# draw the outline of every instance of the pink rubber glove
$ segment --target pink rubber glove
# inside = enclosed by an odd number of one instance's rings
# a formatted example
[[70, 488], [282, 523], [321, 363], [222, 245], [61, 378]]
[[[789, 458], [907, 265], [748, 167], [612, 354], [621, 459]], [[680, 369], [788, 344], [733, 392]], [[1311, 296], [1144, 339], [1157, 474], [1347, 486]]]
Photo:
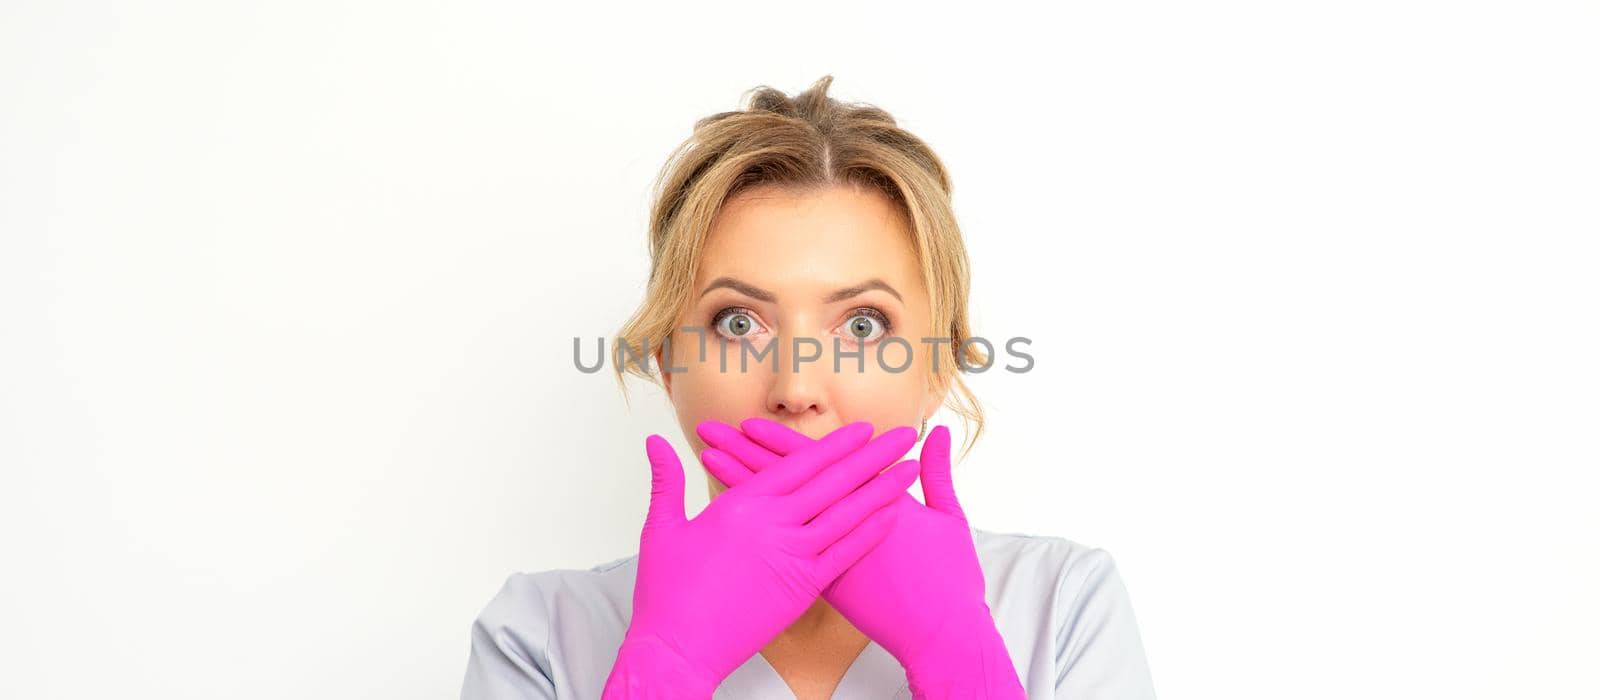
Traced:
[[[939, 425], [926, 437], [921, 452], [921, 478], [926, 506], [902, 491], [888, 509], [898, 513], [888, 536], [823, 590], [823, 597], [860, 630], [894, 656], [905, 669], [914, 698], [1027, 698], [985, 599], [985, 581], [966, 517], [955, 495], [951, 475], [949, 430]], [[783, 460], [783, 455], [803, 451], [815, 443], [811, 438], [770, 420], [754, 418], [741, 422], [742, 432], [722, 423], [704, 422], [696, 431], [712, 448], [702, 453], [702, 460], [715, 477], [734, 488], [760, 477]]]
[[631, 621], [602, 694], [607, 700], [626, 698], [710, 698], [718, 683], [795, 621], [819, 597], [821, 590], [878, 543], [891, 529], [896, 512], [886, 506], [905, 493], [919, 471], [916, 460], [903, 461], [880, 473], [914, 445], [917, 432], [908, 428], [892, 429], [870, 442], [871, 424], [851, 423], [768, 464], [768, 469], [719, 495], [693, 520], [684, 518], [684, 471], [670, 443], [654, 434], [645, 441], [653, 476], [650, 505], [641, 536]]

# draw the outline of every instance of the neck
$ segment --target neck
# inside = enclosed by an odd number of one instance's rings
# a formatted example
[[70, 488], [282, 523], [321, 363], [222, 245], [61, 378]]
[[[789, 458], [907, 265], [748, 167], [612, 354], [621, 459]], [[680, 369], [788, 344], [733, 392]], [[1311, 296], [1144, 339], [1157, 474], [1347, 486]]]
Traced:
[[867, 637], [858, 630], [840, 613], [823, 599], [819, 597], [799, 618], [774, 638], [763, 651], [774, 652], [795, 648], [815, 648], [825, 646], [861, 647], [867, 643]]

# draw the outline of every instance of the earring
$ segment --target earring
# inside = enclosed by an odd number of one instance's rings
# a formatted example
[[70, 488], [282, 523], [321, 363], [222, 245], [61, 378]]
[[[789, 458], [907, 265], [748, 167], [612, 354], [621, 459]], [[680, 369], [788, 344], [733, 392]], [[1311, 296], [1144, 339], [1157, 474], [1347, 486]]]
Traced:
[[926, 432], [927, 424], [927, 418], [923, 418], [921, 422], [921, 427], [919, 431], [919, 440], [923, 438]]

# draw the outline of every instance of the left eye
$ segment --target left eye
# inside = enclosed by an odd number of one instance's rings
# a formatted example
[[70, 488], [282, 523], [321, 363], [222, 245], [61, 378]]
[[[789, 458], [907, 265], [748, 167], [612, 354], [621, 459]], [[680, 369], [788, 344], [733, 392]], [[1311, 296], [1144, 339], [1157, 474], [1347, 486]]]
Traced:
[[871, 314], [865, 313], [857, 313], [850, 318], [844, 326], [849, 338], [862, 342], [870, 342], [879, 338], [887, 331], [887, 324], [881, 319]]

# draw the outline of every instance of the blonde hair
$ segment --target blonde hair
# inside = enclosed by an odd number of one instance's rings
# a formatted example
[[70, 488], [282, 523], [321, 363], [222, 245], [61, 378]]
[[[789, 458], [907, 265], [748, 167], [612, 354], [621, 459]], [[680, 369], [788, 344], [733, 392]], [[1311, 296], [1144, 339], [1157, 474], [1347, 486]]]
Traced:
[[[875, 189], [888, 197], [909, 227], [931, 303], [933, 329], [944, 329], [951, 344], [935, 346], [940, 355], [931, 386], [937, 390], [951, 387], [944, 404], [970, 425], [963, 457], [983, 431], [985, 414], [959, 374], [954, 352], [961, 348], [967, 366], [984, 367], [990, 360], [972, 343], [961, 346], [971, 336], [967, 309], [970, 271], [964, 244], [951, 204], [951, 180], [942, 162], [926, 143], [898, 126], [888, 112], [868, 104], [840, 102], [826, 95], [833, 78], [828, 74], [794, 97], [764, 85], [750, 90], [746, 109], [719, 113], [697, 120], [692, 135], [675, 150], [660, 172], [653, 195], [649, 234], [651, 269], [645, 299], [613, 339], [613, 369], [626, 401], [626, 373], [657, 383], [659, 379], [637, 360], [670, 336], [689, 299], [704, 241], [721, 206], [740, 192], [758, 186], [776, 186], [802, 191], [842, 185]], [[631, 352], [643, 340], [643, 354]], [[630, 337], [629, 353], [619, 352]]]

